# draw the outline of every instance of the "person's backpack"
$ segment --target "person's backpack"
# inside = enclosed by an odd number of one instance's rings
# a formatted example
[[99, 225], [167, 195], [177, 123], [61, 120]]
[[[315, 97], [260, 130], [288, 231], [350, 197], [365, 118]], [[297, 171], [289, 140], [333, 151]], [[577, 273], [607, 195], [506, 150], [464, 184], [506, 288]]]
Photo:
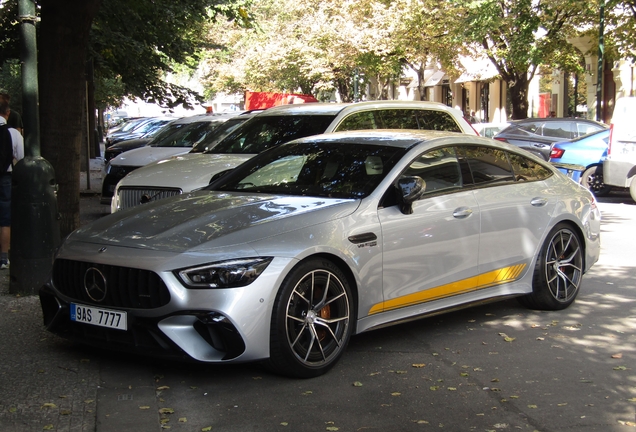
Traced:
[[4, 124], [0, 126], [0, 173], [6, 173], [9, 167], [12, 166], [14, 157], [13, 152], [13, 145], [11, 136], [8, 125]]

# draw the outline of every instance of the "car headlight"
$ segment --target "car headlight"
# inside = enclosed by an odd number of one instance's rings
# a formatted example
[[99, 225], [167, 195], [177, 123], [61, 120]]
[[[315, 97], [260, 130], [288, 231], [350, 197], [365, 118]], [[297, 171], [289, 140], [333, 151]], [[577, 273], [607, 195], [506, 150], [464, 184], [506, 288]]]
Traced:
[[252, 283], [267, 267], [273, 258], [271, 257], [264, 257], [260, 258], [250, 258], [225, 261], [197, 267], [174, 271], [185, 286], [191, 288], [203, 289], [208, 288], [233, 288], [246, 286]]

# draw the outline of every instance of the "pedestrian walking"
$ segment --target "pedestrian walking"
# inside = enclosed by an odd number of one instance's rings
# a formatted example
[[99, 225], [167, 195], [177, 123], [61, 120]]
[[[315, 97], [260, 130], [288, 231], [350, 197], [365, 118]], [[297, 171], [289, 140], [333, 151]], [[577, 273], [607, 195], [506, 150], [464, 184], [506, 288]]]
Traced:
[[[9, 116], [6, 121], [10, 128], [15, 128], [22, 136], [23, 132], [23, 124], [21, 115], [15, 110], [10, 110]], [[0, 97], [6, 98], [8, 104], [10, 104], [10, 96], [8, 92], [4, 89], [0, 89]]]
[[10, 264], [9, 259], [10, 234], [11, 220], [11, 197], [12, 177], [13, 166], [24, 157], [24, 145], [22, 136], [18, 130], [8, 125], [7, 121], [10, 115], [9, 100], [4, 94], [0, 94], [0, 269], [8, 269]]

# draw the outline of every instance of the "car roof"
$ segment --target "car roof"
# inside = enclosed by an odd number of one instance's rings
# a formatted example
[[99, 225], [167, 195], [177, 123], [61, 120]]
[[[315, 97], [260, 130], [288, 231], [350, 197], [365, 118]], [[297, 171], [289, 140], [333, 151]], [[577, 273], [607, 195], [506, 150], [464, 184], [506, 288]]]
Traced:
[[336, 115], [343, 111], [352, 112], [364, 110], [393, 108], [394, 109], [432, 109], [450, 112], [462, 113], [458, 110], [439, 102], [419, 101], [407, 101], [386, 100], [382, 101], [369, 101], [350, 103], [310, 103], [281, 105], [269, 108], [256, 115], [259, 116], [298, 115]]
[[524, 119], [512, 120], [509, 122], [512, 124], [519, 124], [535, 122], [564, 122], [562, 121], [571, 122], [578, 122], [598, 125], [607, 128], [607, 125], [593, 120], [582, 118], [562, 117], [534, 118], [529, 118]]
[[488, 145], [492, 147], [518, 150], [517, 146], [512, 146], [487, 138], [456, 132], [424, 130], [401, 130], [376, 129], [372, 130], [356, 130], [328, 133], [301, 138], [293, 141], [294, 143], [309, 142], [315, 142], [362, 143], [372, 145], [377, 145], [404, 148], [408, 148], [417, 143], [446, 138], [451, 138], [458, 139], [457, 144], [475, 143]]
[[221, 113], [209, 113], [193, 115], [193, 116], [184, 117], [174, 120], [173, 124], [184, 124], [196, 122], [203, 122], [207, 121], [211, 122], [216, 121], [224, 121], [230, 118], [237, 116], [242, 113], [238, 111], [237, 112]]

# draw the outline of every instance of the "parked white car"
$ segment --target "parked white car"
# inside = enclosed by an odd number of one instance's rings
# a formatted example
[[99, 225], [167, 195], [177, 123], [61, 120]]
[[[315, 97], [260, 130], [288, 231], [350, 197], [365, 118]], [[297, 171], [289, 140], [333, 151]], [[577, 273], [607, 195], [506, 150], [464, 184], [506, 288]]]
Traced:
[[[205, 139], [211, 139], [211, 135], [218, 133], [219, 126], [231, 119], [240, 117], [238, 113], [217, 113], [191, 116], [176, 120], [167, 125], [159, 136], [151, 141], [148, 145], [128, 150], [109, 160], [104, 168], [101, 200], [101, 204], [110, 204], [117, 183], [129, 173], [147, 164], [190, 152], [194, 146]], [[234, 126], [238, 125], [242, 121], [237, 121]], [[225, 130], [228, 133], [233, 129]]]
[[111, 205], [112, 212], [159, 199], [195, 190], [208, 185], [212, 179], [224, 172], [230, 170], [268, 148], [302, 137], [328, 132], [369, 129], [416, 129], [446, 131], [476, 135], [475, 131], [464, 118], [461, 111], [436, 102], [396, 101], [374, 101], [350, 104], [312, 103], [273, 107], [255, 115], [243, 125], [230, 134], [210, 150], [202, 154], [188, 154], [159, 161], [136, 170], [128, 175], [118, 183]]
[[633, 200], [636, 201], [636, 124], [633, 119], [636, 114], [636, 97], [624, 97], [617, 100], [615, 105], [610, 128], [610, 134], [607, 157], [603, 163], [603, 176], [605, 185], [625, 188], [629, 188], [630, 194]]

